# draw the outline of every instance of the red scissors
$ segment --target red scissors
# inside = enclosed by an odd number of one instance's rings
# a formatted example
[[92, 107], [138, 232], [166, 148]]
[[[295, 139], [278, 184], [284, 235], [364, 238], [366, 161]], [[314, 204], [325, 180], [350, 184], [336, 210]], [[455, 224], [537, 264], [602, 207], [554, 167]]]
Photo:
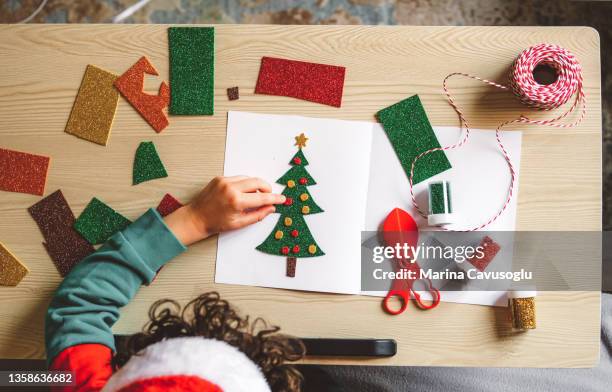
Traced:
[[[405, 259], [397, 260], [396, 267], [396, 271], [403, 269], [416, 278], [398, 279], [394, 279], [392, 286], [383, 301], [383, 307], [386, 312], [392, 315], [397, 315], [405, 311], [412, 294], [418, 307], [425, 310], [435, 308], [440, 303], [440, 293], [438, 289], [434, 287], [430, 279], [419, 279], [420, 267], [416, 261], [412, 261]], [[399, 244], [402, 248], [404, 244], [415, 247], [418, 241], [418, 228], [414, 220], [408, 212], [398, 208], [394, 208], [388, 215], [383, 225], [383, 235], [386, 246], [395, 246]], [[420, 295], [413, 287], [414, 283], [419, 280], [425, 281], [426, 289], [430, 294], [432, 298], [430, 303], [423, 302]], [[392, 309], [389, 305], [389, 300], [394, 297], [399, 297], [401, 302], [401, 307], [397, 310]]]

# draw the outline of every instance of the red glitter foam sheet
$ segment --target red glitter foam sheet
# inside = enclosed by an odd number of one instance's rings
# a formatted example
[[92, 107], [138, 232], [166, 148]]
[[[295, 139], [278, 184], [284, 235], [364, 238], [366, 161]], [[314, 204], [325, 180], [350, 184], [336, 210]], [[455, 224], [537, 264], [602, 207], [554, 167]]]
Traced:
[[254, 93], [292, 97], [337, 107], [341, 107], [345, 74], [345, 67], [268, 57], [263, 57], [256, 86]]
[[170, 194], [166, 194], [160, 202], [156, 209], [161, 216], [166, 216], [178, 209], [184, 205]]
[[13, 192], [26, 193], [41, 196], [44, 194], [48, 169], [50, 161], [49, 157], [42, 156], [0, 148], [0, 190]]
[[170, 97], [170, 88], [164, 81], [160, 85], [158, 95], [151, 95], [144, 92], [144, 75], [147, 74], [158, 76], [159, 75], [157, 71], [146, 57], [141, 57], [136, 63], [115, 81], [114, 85], [119, 91], [132, 105], [150, 125], [154, 130], [158, 133], [168, 126], [169, 122], [164, 110], [168, 106]]

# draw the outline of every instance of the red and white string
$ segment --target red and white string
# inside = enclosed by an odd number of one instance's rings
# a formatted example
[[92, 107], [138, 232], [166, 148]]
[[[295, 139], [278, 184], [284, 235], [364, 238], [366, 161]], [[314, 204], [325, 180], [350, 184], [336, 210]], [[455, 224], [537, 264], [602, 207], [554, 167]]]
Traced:
[[[509, 188], [505, 202], [498, 212], [485, 222], [470, 228], [459, 230], [442, 227], [439, 229], [450, 231], [477, 231], [489, 225], [499, 218], [509, 205], [512, 199], [516, 175], [511, 159], [501, 140], [500, 130], [507, 125], [519, 123], [539, 125], [561, 128], [569, 128], [578, 125], [586, 115], [586, 99], [583, 88], [582, 72], [580, 64], [573, 54], [560, 46], [549, 44], [540, 44], [529, 48], [522, 52], [515, 61], [510, 72], [508, 85], [504, 85], [465, 73], [451, 73], [444, 79], [443, 88], [449, 103], [457, 113], [460, 120], [460, 127], [465, 129], [465, 134], [456, 144], [428, 150], [416, 156], [412, 163], [409, 179], [411, 197], [413, 205], [422, 217], [427, 218], [427, 214], [418, 205], [413, 188], [413, 176], [416, 163], [421, 158], [436, 151], [444, 151], [459, 148], [467, 142], [470, 134], [470, 126], [464, 114], [454, 100], [448, 87], [448, 80], [454, 76], [462, 76], [480, 81], [491, 86], [505, 90], [510, 90], [527, 106], [541, 110], [552, 110], [558, 108], [566, 103], [575, 95], [575, 100], [569, 109], [563, 113], [551, 119], [543, 120], [537, 120], [521, 115], [515, 119], [502, 122], [496, 129], [496, 139], [503, 156], [507, 163], [511, 177]], [[554, 68], [557, 77], [556, 81], [548, 85], [539, 84], [534, 78], [533, 71], [539, 65]], [[579, 116], [574, 122], [566, 123], [559, 122], [580, 106], [581, 110]]]

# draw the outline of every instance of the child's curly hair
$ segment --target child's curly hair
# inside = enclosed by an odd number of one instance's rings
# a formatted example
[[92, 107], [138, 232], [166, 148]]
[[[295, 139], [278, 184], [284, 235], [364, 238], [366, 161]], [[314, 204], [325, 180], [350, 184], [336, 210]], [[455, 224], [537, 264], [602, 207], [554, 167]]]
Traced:
[[119, 347], [113, 359], [113, 366], [117, 369], [124, 365], [131, 357], [150, 345], [165, 339], [186, 336], [196, 336], [223, 341], [239, 349], [260, 367], [273, 391], [293, 392], [301, 390], [302, 374], [293, 366], [285, 363], [289, 361], [296, 361], [304, 357], [305, 349], [303, 344], [299, 339], [276, 333], [281, 329], [276, 326], [268, 327], [264, 320], [257, 318], [251, 323], [248, 316], [241, 318], [228, 302], [221, 299], [217, 292], [207, 292], [191, 301], [183, 308], [176, 301], [165, 299], [154, 302], [149, 311], [149, 321], [140, 333], [135, 334], [130, 337], [124, 347]]

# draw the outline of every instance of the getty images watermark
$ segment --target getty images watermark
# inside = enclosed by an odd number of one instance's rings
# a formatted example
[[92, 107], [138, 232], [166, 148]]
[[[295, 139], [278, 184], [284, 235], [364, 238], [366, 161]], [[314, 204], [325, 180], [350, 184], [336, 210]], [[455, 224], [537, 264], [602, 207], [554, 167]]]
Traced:
[[[514, 282], [533, 280], [533, 272], [522, 268], [518, 271], [493, 271], [480, 270], [474, 266], [488, 264], [496, 257], [500, 249], [494, 254], [488, 251], [487, 247], [494, 247], [499, 245], [492, 240], [490, 241], [482, 241], [478, 246], [462, 246], [424, 245], [411, 246], [407, 244], [391, 246], [375, 246], [372, 250], [372, 263], [381, 264], [386, 261], [395, 260], [398, 265], [397, 270], [391, 271], [385, 271], [382, 267], [373, 269], [372, 275], [375, 280], [390, 280], [399, 279], [462, 280], [466, 279], [477, 280], [510, 280]], [[459, 265], [469, 262], [474, 268], [445, 269], [441, 270], [414, 268], [416, 260], [452, 260]], [[405, 266], [411, 264], [411, 269]]]
[[601, 290], [601, 278], [602, 243], [607, 233], [596, 232], [458, 232], [422, 231], [414, 238], [410, 238], [410, 233], [362, 232], [361, 247], [361, 290], [366, 291], [387, 291], [395, 280], [429, 280], [441, 291], [501, 291], [527, 286], [535, 288], [539, 291], [580, 291]]

